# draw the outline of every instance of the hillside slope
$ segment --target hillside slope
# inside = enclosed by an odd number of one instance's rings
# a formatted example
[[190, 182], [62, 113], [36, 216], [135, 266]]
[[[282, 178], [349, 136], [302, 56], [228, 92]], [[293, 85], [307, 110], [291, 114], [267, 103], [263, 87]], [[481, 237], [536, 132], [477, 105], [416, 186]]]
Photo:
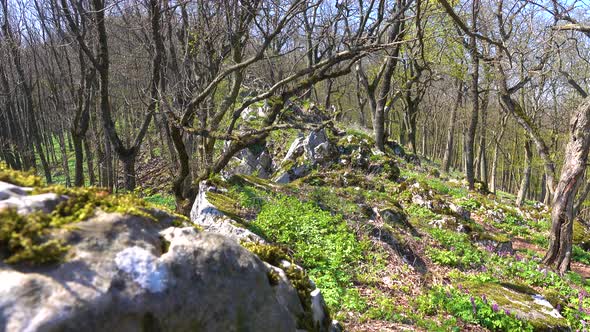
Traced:
[[[294, 261], [305, 267], [322, 292], [333, 315], [351, 331], [448, 330], [521, 330], [575, 330], [584, 328], [590, 312], [590, 284], [586, 282], [590, 269], [590, 254], [582, 249], [588, 237], [584, 226], [576, 223], [573, 272], [561, 277], [539, 264], [547, 244], [550, 220], [548, 207], [528, 200], [522, 208], [515, 208], [513, 195], [501, 192], [493, 195], [480, 185], [477, 192], [469, 192], [458, 174], [442, 174], [433, 163], [408, 155], [391, 143], [387, 154], [363, 152], [363, 146], [371, 146], [370, 137], [357, 132], [350, 132], [342, 137], [328, 138], [336, 156], [316, 161], [305, 153], [291, 158], [285, 157], [270, 181], [250, 175], [227, 175], [227, 180], [212, 179], [207, 182], [206, 202], [216, 207], [238, 228], [243, 228], [278, 247]], [[282, 174], [289, 174], [289, 181], [280, 181]], [[366, 163], [355, 164], [365, 154]]]

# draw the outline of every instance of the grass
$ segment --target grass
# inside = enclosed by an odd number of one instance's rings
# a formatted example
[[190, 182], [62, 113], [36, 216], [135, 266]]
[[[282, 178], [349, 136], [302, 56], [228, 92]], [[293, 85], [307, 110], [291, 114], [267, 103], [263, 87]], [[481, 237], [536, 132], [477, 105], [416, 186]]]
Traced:
[[175, 199], [173, 195], [159, 194], [154, 194], [147, 196], [143, 197], [144, 200], [149, 203], [153, 204], [153, 205], [166, 208], [166, 209], [174, 211], [176, 208], [176, 203]]

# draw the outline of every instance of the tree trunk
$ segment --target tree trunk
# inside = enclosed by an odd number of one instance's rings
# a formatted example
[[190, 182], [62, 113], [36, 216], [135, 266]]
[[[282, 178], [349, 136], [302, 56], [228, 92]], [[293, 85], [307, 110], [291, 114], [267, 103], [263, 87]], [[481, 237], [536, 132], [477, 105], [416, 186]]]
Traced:
[[[377, 149], [384, 152], [385, 148], [384, 142], [385, 138], [385, 110], [389, 93], [391, 89], [392, 78], [396, 68], [401, 47], [399, 43], [394, 46], [390, 56], [387, 58], [384, 71], [382, 84], [379, 91], [378, 97], [376, 101], [376, 106], [373, 126], [376, 145]], [[406, 2], [403, 0], [397, 0], [396, 4], [397, 10], [395, 22], [391, 28], [388, 38], [388, 42], [392, 43], [403, 39], [405, 19], [404, 11], [406, 10]]]
[[90, 148], [88, 141], [89, 140], [85, 138], [83, 142], [84, 142], [84, 147], [86, 155], [87, 168], [89, 179], [89, 183], [92, 187], [94, 185], [98, 182], [97, 181], [94, 169], [94, 161], [93, 154]]
[[129, 191], [133, 191], [136, 186], [136, 178], [135, 165], [136, 155], [131, 155], [120, 158], [123, 165], [124, 177], [125, 189]]
[[497, 187], [497, 182], [496, 175], [500, 145], [502, 139], [504, 135], [508, 116], [506, 113], [502, 118], [500, 124], [500, 131], [498, 135], [495, 139], [495, 147], [494, 152], [491, 169], [491, 179], [489, 188], [492, 193], [496, 193]]
[[[469, 42], [469, 51], [471, 63], [471, 80], [470, 93], [472, 100], [472, 108], [470, 121], [465, 140], [465, 173], [470, 191], [474, 189], [475, 180], [474, 171], [474, 152], [475, 138], [479, 114], [479, 60], [477, 46], [477, 39], [475, 35], [471, 35]], [[474, 0], [472, 4], [471, 23], [471, 27], [473, 30], [477, 30], [477, 18], [479, 10], [479, 0]]]
[[530, 183], [532, 164], [531, 166], [532, 160], [531, 140], [526, 140], [524, 145], [525, 153], [525, 164], [522, 178], [521, 182], [516, 201], [516, 206], [521, 207], [523, 203], [526, 198], [526, 196]]
[[480, 138], [480, 160], [479, 164], [480, 176], [480, 180], [488, 187], [488, 171], [487, 144], [487, 110], [489, 102], [489, 88], [484, 94], [481, 107], [481, 116], [482, 118]]
[[447, 140], [442, 165], [443, 171], [448, 172], [450, 168], [451, 161], [453, 153], [454, 134], [456, 119], [457, 112], [460, 105], [462, 101], [463, 91], [463, 82], [460, 80], [458, 80], [458, 85], [457, 96], [455, 104], [451, 111], [449, 122], [447, 130]]
[[65, 179], [65, 185], [68, 187], [72, 186], [71, 185], [71, 181], [69, 169], [68, 157], [66, 147], [66, 143], [64, 137], [64, 131], [60, 129], [58, 133], [59, 145], [61, 156], [62, 166], [63, 170]]
[[564, 273], [569, 269], [572, 249], [574, 213], [574, 205], [577, 191], [582, 182], [584, 172], [587, 166], [588, 156], [590, 145], [590, 98], [586, 98], [573, 115], [570, 121], [570, 137], [565, 152], [564, 163], [559, 181], [554, 191], [552, 209], [552, 223], [550, 237], [550, 246], [544, 258], [544, 263], [557, 269], [560, 273]]

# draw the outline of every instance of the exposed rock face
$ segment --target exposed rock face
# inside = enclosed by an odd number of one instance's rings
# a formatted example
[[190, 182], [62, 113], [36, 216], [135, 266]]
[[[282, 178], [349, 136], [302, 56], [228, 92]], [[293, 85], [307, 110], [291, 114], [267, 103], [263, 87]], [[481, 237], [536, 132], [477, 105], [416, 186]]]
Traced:
[[532, 324], [536, 331], [571, 331], [567, 321], [561, 315], [545, 298], [540, 295], [535, 293], [533, 289], [523, 289], [517, 286], [509, 284], [496, 284], [491, 283], [483, 285], [469, 285], [469, 291], [473, 294], [479, 296], [486, 295], [489, 301], [498, 305], [499, 309], [508, 312], [513, 315]]
[[163, 218], [158, 222], [144, 218], [117, 214], [100, 214], [90, 220], [78, 223], [76, 229], [63, 235], [71, 248], [66, 261], [53, 267], [15, 267], [0, 263], [0, 329], [10, 331], [220, 331], [296, 331], [298, 311], [284, 303], [297, 303], [296, 292], [290, 287], [277, 288], [269, 283], [268, 268], [255, 255], [228, 238], [216, 234], [198, 233], [193, 227], [183, 228], [167, 227], [171, 222]]
[[258, 177], [268, 179], [273, 172], [273, 160], [266, 146], [267, 145], [261, 145], [254, 148], [246, 148], [242, 150], [235, 156], [233, 158], [231, 167], [228, 167], [229, 171], [224, 173], [228, 177], [235, 174], [244, 174], [249, 175], [256, 174]]
[[471, 215], [470, 211], [466, 209], [459, 205], [455, 204], [451, 202], [449, 205], [450, 210], [458, 217], [466, 220], [470, 219]]
[[[211, 202], [207, 198], [207, 194], [219, 189], [208, 185], [204, 180], [199, 187], [199, 193], [191, 211], [191, 221], [204, 228], [206, 232], [221, 234], [240, 242], [246, 242], [267, 243], [264, 239], [239, 225]], [[337, 331], [339, 325], [338, 322], [331, 322], [329, 313], [322, 296], [320, 289], [314, 287], [309, 295], [311, 299], [309, 307], [311, 312], [306, 314], [303, 309], [296, 292], [291, 285], [283, 269], [287, 269], [294, 266], [290, 263], [284, 260], [279, 268], [266, 263], [267, 268], [276, 272], [279, 276], [279, 282], [275, 286], [278, 302], [288, 309], [293, 313], [295, 317], [310, 316], [314, 330], [319, 332], [330, 331]], [[303, 271], [301, 267], [294, 265], [296, 269]], [[294, 294], [296, 298], [291, 295]]]
[[49, 214], [58, 204], [68, 198], [51, 193], [32, 195], [28, 195], [32, 190], [32, 188], [21, 187], [8, 183], [0, 181], [0, 209], [9, 208], [15, 208], [19, 214], [27, 214], [39, 210]]
[[311, 131], [303, 143], [306, 157], [312, 164], [323, 163], [329, 162], [334, 160], [337, 155], [337, 152], [335, 148], [328, 139], [325, 129], [320, 130], [316, 131]]
[[338, 144], [340, 155], [340, 163], [355, 168], [365, 169], [369, 167], [370, 157], [372, 154], [371, 147], [372, 143], [367, 140], [354, 135], [348, 135], [339, 140]]
[[406, 156], [405, 150], [404, 149], [400, 144], [395, 141], [387, 141], [386, 144], [389, 148], [391, 148], [395, 155], [402, 158]]
[[274, 178], [274, 182], [281, 184], [285, 184], [293, 181], [306, 175], [310, 172], [311, 168], [310, 164], [304, 164], [300, 165], [296, 165], [291, 167], [287, 167], [283, 172], [279, 171], [277, 175]]
[[236, 225], [236, 222], [229, 218], [213, 204], [208, 200], [207, 194], [216, 190], [215, 186], [209, 186], [206, 181], [202, 181], [199, 185], [199, 192], [191, 210], [190, 217], [191, 221], [202, 227], [205, 231], [224, 235], [233, 239], [238, 242], [244, 241], [249, 242], [265, 242], [264, 239], [245, 228]]
[[[193, 227], [174, 227], [179, 223], [177, 218], [157, 210], [145, 211], [146, 215], [136, 216], [98, 211], [89, 219], [75, 223], [74, 227], [66, 229], [55, 228], [48, 235], [50, 240], [60, 240], [68, 249], [63, 261], [46, 265], [33, 265], [26, 261], [13, 265], [6, 264], [0, 252], [0, 331], [331, 331], [331, 323], [319, 289], [312, 290], [306, 310], [298, 292], [283, 270], [262, 261], [254, 254], [226, 236], [198, 231]], [[193, 215], [203, 225], [214, 225], [223, 214], [206, 199], [207, 187], [203, 187], [203, 195]], [[26, 188], [4, 185], [3, 198], [26, 201]], [[30, 209], [51, 211], [51, 205], [41, 205]], [[228, 230], [213, 226], [209, 228], [222, 233]], [[8, 205], [9, 208], [17, 208], [25, 203], [18, 205]]]
[[294, 180], [302, 177], [308, 174], [314, 165], [324, 165], [334, 161], [337, 158], [338, 152], [335, 147], [328, 139], [324, 128], [319, 130], [310, 132], [306, 137], [300, 136], [294, 140], [273, 179], [276, 183], [288, 183]]

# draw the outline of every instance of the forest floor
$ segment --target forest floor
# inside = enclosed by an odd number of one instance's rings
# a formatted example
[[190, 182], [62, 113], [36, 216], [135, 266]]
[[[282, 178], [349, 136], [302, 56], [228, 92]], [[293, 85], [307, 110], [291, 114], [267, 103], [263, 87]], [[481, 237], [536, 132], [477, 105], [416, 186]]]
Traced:
[[[441, 174], [434, 163], [423, 160], [420, 166], [400, 160], [401, 176], [395, 181], [387, 180], [379, 174], [368, 174], [341, 167], [317, 169], [307, 176], [286, 185], [279, 185], [251, 176], [235, 176], [228, 181], [212, 180], [222, 191], [215, 198], [222, 210], [246, 227], [285, 249], [293, 260], [305, 267], [321, 289], [334, 318], [342, 322], [348, 331], [483, 331], [492, 330], [519, 331], [551, 329], [582, 329], [590, 317], [590, 285], [585, 279], [590, 276], [590, 254], [582, 249], [582, 241], [589, 239], [586, 228], [577, 222], [572, 269], [566, 276], [560, 276], [544, 267], [540, 262], [548, 243], [550, 216], [546, 206], [529, 200], [521, 207], [515, 207], [515, 197], [507, 193], [469, 192], [458, 174]], [[546, 301], [541, 306], [534, 297]]]
[[[548, 243], [550, 220], [548, 208], [538, 202], [528, 201], [521, 207], [515, 207], [515, 196], [504, 192], [468, 191], [460, 173], [441, 173], [435, 163], [422, 159], [420, 165], [398, 158], [401, 176], [392, 182], [381, 174], [370, 174], [338, 165], [315, 169], [310, 174], [287, 185], [280, 185], [252, 176], [235, 176], [227, 180], [215, 177], [210, 181], [221, 189], [215, 198], [216, 206], [236, 221], [280, 247], [294, 261], [304, 267], [321, 289], [332, 315], [344, 325], [347, 331], [461, 331], [570, 329], [583, 330], [590, 316], [590, 256], [583, 248], [590, 234], [582, 224], [575, 223], [572, 271], [561, 277], [540, 263]], [[174, 200], [169, 193], [170, 173], [163, 159], [143, 154], [138, 163], [138, 194], [152, 203], [169, 208], [174, 208]], [[545, 300], [544, 305], [538, 305], [537, 296]]]

